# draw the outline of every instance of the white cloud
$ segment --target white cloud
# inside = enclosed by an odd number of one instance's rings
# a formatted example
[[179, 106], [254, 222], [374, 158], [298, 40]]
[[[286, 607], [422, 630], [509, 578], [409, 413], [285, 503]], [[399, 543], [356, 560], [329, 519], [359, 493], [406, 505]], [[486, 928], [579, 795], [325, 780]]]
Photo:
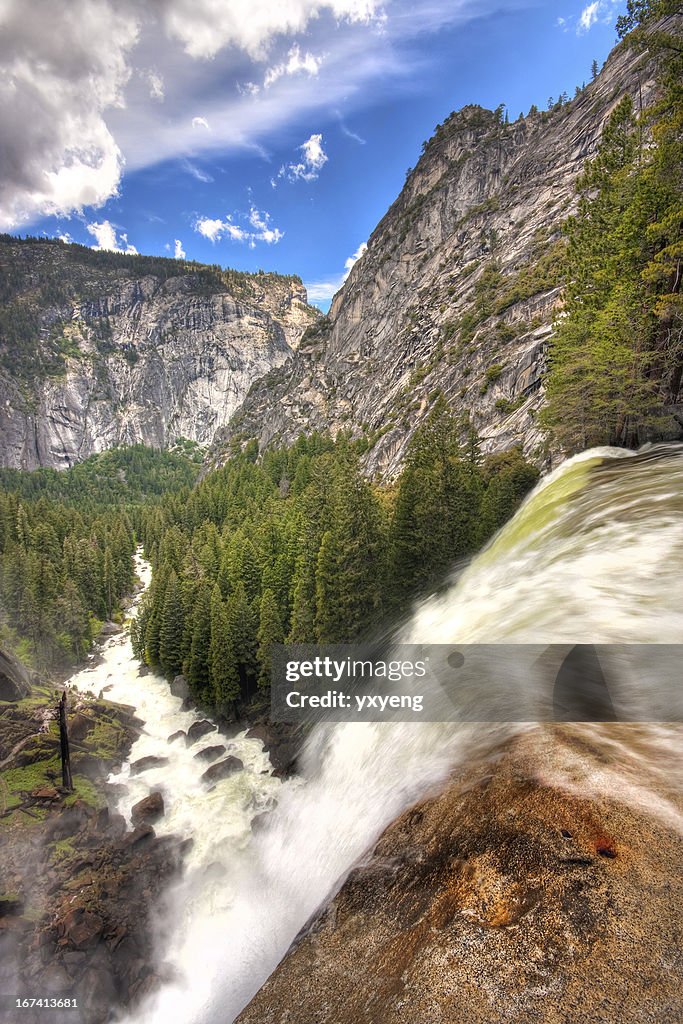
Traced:
[[[501, 0], [431, 0], [428, 6], [393, 0], [386, 18], [379, 0], [237, 0], [70, 0], [66, 5], [39, 0], [0, 0], [0, 230], [29, 225], [42, 216], [69, 214], [100, 206], [118, 193], [122, 172], [142, 169], [169, 160], [255, 148], [272, 132], [343, 104], [347, 111], [384, 91], [408, 91], [417, 61], [401, 44], [498, 8]], [[259, 72], [253, 61], [270, 70], [285, 68], [277, 87], [256, 90]], [[248, 82], [239, 91], [235, 81]], [[163, 92], [164, 116], [159, 116]]]
[[151, 98], [158, 101], [163, 101], [165, 97], [164, 81], [162, 77], [153, 70], [148, 70], [145, 75], [149, 88], [149, 93]]
[[175, 238], [174, 243], [174, 258], [182, 260], [186, 259], [186, 253], [183, 247], [181, 240]]
[[103, 112], [122, 103], [123, 88], [131, 74], [127, 58], [138, 37], [138, 24], [123, 3], [114, 5], [106, 0], [72, 0], [67, 5], [45, 3], [40, 0], [3, 0], [0, 4], [0, 134], [3, 141], [0, 174], [0, 226], [11, 229], [28, 222], [38, 214], [67, 214], [87, 206], [99, 206], [116, 193], [123, 163], [120, 150], [104, 119]]
[[313, 303], [328, 303], [340, 289], [349, 276], [353, 267], [367, 250], [367, 243], [363, 242], [352, 255], [345, 260], [343, 273], [333, 277], [315, 282], [306, 283], [306, 287], [309, 301]]
[[357, 261], [363, 256], [367, 249], [367, 243], [363, 242], [351, 256], [346, 259], [344, 264], [347, 276]]
[[286, 60], [268, 69], [265, 74], [264, 81], [264, 88], [268, 88], [281, 77], [293, 75], [304, 72], [310, 77], [316, 77], [322, 64], [322, 58], [316, 57], [308, 51], [302, 55], [299, 45], [295, 45], [290, 49]]
[[301, 180], [310, 181], [317, 179], [322, 168], [328, 160], [328, 156], [324, 151], [322, 141], [322, 134], [312, 134], [299, 148], [302, 154], [302, 159], [297, 163], [283, 165], [278, 173], [278, 177], [286, 177], [291, 181]]
[[107, 220], [90, 223], [86, 225], [87, 230], [95, 239], [97, 243], [91, 247], [96, 250], [104, 250], [129, 254], [133, 255], [137, 254], [137, 250], [133, 245], [128, 242], [128, 238], [126, 233], [121, 233], [119, 238], [117, 238], [116, 227]]
[[238, 92], [243, 95], [254, 96], [260, 92], [260, 86], [253, 82], [250, 81], [242, 84], [238, 83], [237, 88]]
[[261, 212], [252, 205], [247, 215], [241, 216], [248, 226], [243, 227], [235, 223], [229, 214], [224, 220], [201, 217], [196, 220], [194, 227], [197, 232], [214, 243], [218, 241], [224, 236], [235, 242], [247, 243], [253, 249], [259, 241], [268, 244], [277, 244], [285, 234], [279, 228], [271, 226], [271, 216], [266, 212]]
[[181, 163], [183, 169], [194, 178], [202, 183], [212, 183], [214, 180], [213, 176], [188, 159], [184, 159]]
[[598, 20], [599, 11], [601, 6], [600, 0], [596, 0], [585, 7], [580, 14], [578, 27], [577, 31], [585, 32], [589, 30]]
[[162, 8], [162, 16], [167, 32], [182, 44], [187, 54], [194, 58], [211, 58], [228, 45], [234, 45], [256, 59], [263, 59], [272, 40], [279, 35], [297, 33], [304, 30], [310, 21], [327, 9], [338, 19], [354, 22], [371, 20], [377, 13], [377, 3], [373, 0], [279, 0], [278, 4], [270, 0], [166, 0]]

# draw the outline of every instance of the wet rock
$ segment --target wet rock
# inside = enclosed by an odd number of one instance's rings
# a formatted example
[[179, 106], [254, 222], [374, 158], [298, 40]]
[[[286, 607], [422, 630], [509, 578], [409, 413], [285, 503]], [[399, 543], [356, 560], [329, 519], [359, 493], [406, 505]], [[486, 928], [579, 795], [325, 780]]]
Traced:
[[50, 819], [45, 828], [46, 839], [58, 840], [75, 835], [84, 829], [96, 814], [95, 809], [78, 799], [71, 807], [64, 808], [60, 814]]
[[122, 632], [122, 627], [118, 623], [111, 621], [105, 621], [100, 631], [100, 635], [105, 637], [118, 634]]
[[104, 922], [100, 916], [82, 907], [75, 907], [57, 926], [62, 944], [67, 944], [76, 950], [83, 950], [96, 946], [103, 932]]
[[210, 761], [215, 759], [225, 753], [227, 748], [224, 744], [217, 744], [204, 748], [196, 753], [195, 753], [194, 758], [200, 760]]
[[135, 826], [143, 822], [154, 822], [164, 815], [165, 811], [163, 796], [160, 791], [155, 791], [136, 803], [131, 810], [131, 820]]
[[52, 802], [56, 801], [60, 799], [60, 795], [58, 791], [55, 787], [46, 785], [38, 788], [31, 793], [31, 796], [36, 800]]
[[258, 832], [263, 830], [267, 825], [273, 813], [269, 811], [264, 811], [254, 816], [251, 821], [251, 828], [252, 832]]
[[123, 838], [121, 847], [145, 846], [149, 845], [156, 835], [155, 831], [151, 825], [147, 824], [141, 824]]
[[64, 967], [55, 962], [49, 964], [41, 975], [41, 985], [46, 995], [53, 996], [64, 995], [68, 993], [72, 986], [72, 980]]
[[187, 739], [187, 733], [183, 730], [178, 730], [167, 737], [167, 742], [172, 743], [179, 739]]
[[175, 676], [170, 685], [170, 691], [173, 696], [186, 700], [190, 697], [190, 692], [188, 683], [184, 675], [180, 674]]
[[186, 742], [188, 746], [209, 733], [217, 731], [217, 726], [213, 723], [207, 720], [201, 720], [193, 723], [187, 731]]
[[116, 1006], [120, 997], [114, 980], [110, 972], [94, 966], [85, 971], [80, 981], [79, 989], [82, 993], [81, 1002], [89, 1020], [104, 1021], [111, 1019], [111, 1007]]
[[202, 780], [206, 782], [214, 782], [226, 778], [235, 773], [242, 770], [244, 766], [241, 760], [233, 756], [230, 756], [222, 761], [218, 762], [207, 769], [201, 776]]
[[681, 839], [677, 828], [639, 804], [631, 807], [611, 797], [612, 776], [591, 792], [591, 780], [605, 771], [615, 749], [644, 749], [639, 784], [652, 788], [653, 804], [677, 788], [658, 777], [658, 765], [646, 776], [648, 761], [661, 738], [657, 734], [648, 753], [641, 725], [630, 727], [601, 723], [602, 743], [589, 744], [583, 727], [559, 727], [527, 733], [450, 780], [441, 791], [401, 814], [350, 874], [335, 897], [307, 923], [276, 970], [238, 1018], [236, 1024], [290, 1024], [294, 1005], [297, 1020], [328, 1024], [451, 1024], [587, 1024], [599, 1021], [636, 1024], [683, 1020], [683, 947]]
[[12, 655], [0, 649], [0, 701], [17, 701], [31, 694], [30, 675], [21, 663]]
[[73, 741], [79, 742], [85, 739], [95, 726], [95, 720], [91, 716], [80, 711], [73, 715], [68, 723], [69, 738]]
[[149, 755], [132, 762], [130, 768], [130, 774], [134, 776], [139, 774], [145, 771], [165, 766], [169, 764], [169, 758], [153, 755]]
[[301, 741], [297, 728], [283, 723], [259, 722], [248, 730], [247, 737], [261, 740], [273, 767], [273, 776], [280, 778], [288, 777], [295, 770], [297, 758], [301, 747]]
[[4, 917], [17, 916], [22, 913], [24, 905], [24, 899], [22, 895], [18, 893], [0, 893], [0, 918]]

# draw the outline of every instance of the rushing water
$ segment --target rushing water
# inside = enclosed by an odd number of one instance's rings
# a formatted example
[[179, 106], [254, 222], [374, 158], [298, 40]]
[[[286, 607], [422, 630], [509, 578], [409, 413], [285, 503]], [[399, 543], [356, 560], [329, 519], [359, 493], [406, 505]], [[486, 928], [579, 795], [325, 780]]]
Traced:
[[[110, 698], [135, 705], [147, 726], [130, 759], [156, 753], [171, 758], [169, 766], [130, 779], [127, 765], [117, 779], [126, 785], [122, 810], [153, 788], [163, 789], [169, 810], [159, 828], [195, 838], [185, 879], [175, 890], [160, 922], [160, 954], [178, 971], [178, 977], [137, 1011], [134, 1024], [161, 1024], [173, 1019], [195, 1024], [229, 1024], [282, 957], [296, 933], [400, 810], [444, 779], [452, 768], [525, 726], [393, 723], [320, 726], [309, 739], [301, 779], [281, 783], [264, 773], [269, 765], [257, 742], [238, 735], [231, 743], [246, 769], [207, 792], [193, 756], [199, 747], [167, 742], [168, 735], [197, 719], [193, 712], [183, 712], [164, 681], [150, 674], [139, 678], [128, 640], [120, 636], [106, 643], [103, 664], [72, 679], [76, 685], [97, 690], [108, 683]], [[513, 520], [447, 591], [422, 603], [400, 635], [402, 642], [517, 643], [577, 642], [683, 643], [683, 450], [671, 447], [636, 455], [608, 449], [577, 456], [541, 483]], [[667, 796], [654, 796], [643, 781], [658, 769], [672, 782], [680, 735], [674, 726], [632, 727], [631, 733], [583, 726], [603, 739], [613, 763], [581, 784], [609, 790], [681, 825]], [[251, 834], [250, 818], [277, 800], [266, 828]], [[209, 735], [199, 745], [217, 742]]]

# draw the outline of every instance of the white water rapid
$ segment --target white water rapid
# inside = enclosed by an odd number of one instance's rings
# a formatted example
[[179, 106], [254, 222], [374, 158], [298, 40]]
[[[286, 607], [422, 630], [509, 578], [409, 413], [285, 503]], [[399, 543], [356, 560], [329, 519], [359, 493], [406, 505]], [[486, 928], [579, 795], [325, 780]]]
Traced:
[[[258, 742], [239, 737], [231, 741], [247, 769], [206, 792], [193, 757], [198, 748], [165, 741], [170, 732], [187, 727], [197, 715], [180, 711], [165, 682], [151, 674], [139, 678], [128, 640], [115, 638], [105, 645], [103, 664], [72, 679], [73, 684], [98, 691], [106, 683], [110, 699], [134, 704], [148, 731], [134, 746], [131, 760], [153, 753], [171, 758], [169, 766], [129, 779], [127, 765], [119, 777], [127, 785], [123, 811], [152, 788], [163, 788], [169, 811], [157, 829], [195, 838], [186, 876], [173, 894], [160, 926], [160, 956], [174, 965], [179, 976], [137, 1010], [130, 1024], [229, 1024], [282, 958], [294, 936], [391, 820], [412, 801], [442, 781], [454, 767], [524, 726], [393, 723], [320, 726], [309, 739], [301, 779], [281, 783], [262, 773], [268, 764]], [[423, 602], [401, 634], [402, 642], [457, 643], [591, 642], [683, 643], [683, 451], [671, 448], [637, 455], [609, 449], [577, 456], [541, 483], [509, 525], [443, 594]], [[668, 764], [680, 734], [675, 727], [651, 726], [639, 738], [644, 751], [611, 749], [616, 763], [629, 757], [637, 777], [639, 759], [659, 756]], [[278, 803], [265, 828], [250, 834], [250, 818], [276, 797]], [[220, 862], [222, 877], [207, 867]], [[636, 779], [626, 797], [638, 792]], [[209, 735], [200, 744], [217, 742]]]

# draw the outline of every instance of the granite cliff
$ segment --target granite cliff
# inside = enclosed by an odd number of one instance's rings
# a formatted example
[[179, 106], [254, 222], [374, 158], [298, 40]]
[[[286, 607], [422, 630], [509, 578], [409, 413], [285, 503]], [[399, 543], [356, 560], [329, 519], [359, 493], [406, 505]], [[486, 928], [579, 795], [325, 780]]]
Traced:
[[21, 240], [5, 236], [0, 241], [0, 465], [24, 469], [46, 466], [62, 468], [116, 445], [141, 442], [154, 447], [167, 447], [180, 437], [206, 445], [237, 408], [254, 380], [288, 359], [303, 332], [319, 315], [308, 303], [300, 279], [272, 274], [244, 274], [186, 262], [101, 252], [57, 241]]
[[656, 92], [651, 59], [622, 43], [613, 51], [600, 74], [569, 101], [565, 96], [548, 111], [533, 111], [510, 124], [502, 111], [470, 106], [450, 115], [425, 146], [401, 193], [369, 239], [366, 251], [333, 301], [329, 316], [307, 331], [296, 354], [257, 383], [227, 429], [219, 432], [214, 460], [222, 461], [222, 445], [238, 434], [258, 438], [262, 446], [278, 440], [290, 441], [303, 429], [325, 428], [365, 433], [371, 442], [367, 463], [369, 471], [391, 476], [397, 471], [410, 436], [440, 394], [479, 431], [484, 451], [497, 451], [519, 444], [541, 466], [548, 460], [547, 445], [535, 419], [543, 398], [543, 377], [553, 322], [561, 305], [558, 260], [563, 244], [561, 224], [576, 208], [575, 180], [598, 146], [605, 123], [621, 98], [630, 93], [638, 110], [651, 103]]

